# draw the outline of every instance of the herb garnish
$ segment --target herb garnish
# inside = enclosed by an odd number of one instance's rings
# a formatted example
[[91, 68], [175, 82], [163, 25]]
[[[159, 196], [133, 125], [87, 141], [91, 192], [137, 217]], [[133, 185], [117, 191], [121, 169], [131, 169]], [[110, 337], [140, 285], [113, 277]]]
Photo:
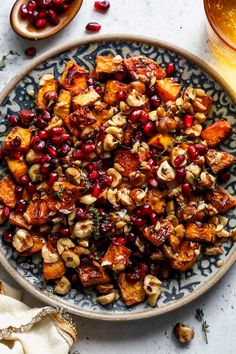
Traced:
[[206, 344], [208, 344], [208, 340], [207, 333], [209, 333], [209, 326], [204, 318], [204, 313], [202, 309], [196, 309], [195, 318], [199, 321], [200, 321], [202, 325], [202, 329], [204, 333], [205, 337]]
[[94, 208], [90, 208], [90, 211], [92, 215], [92, 220], [94, 224], [94, 230], [93, 234], [95, 239], [98, 239], [100, 235], [100, 221], [101, 219], [100, 214], [98, 209], [93, 207]]
[[54, 198], [58, 200], [62, 200], [63, 195], [64, 191], [64, 189], [62, 188], [56, 191], [54, 191]]
[[10, 50], [8, 54], [2, 56], [2, 59], [0, 61], [0, 71], [3, 71], [5, 69], [6, 65], [5, 63], [8, 57], [11, 56], [21, 56], [19, 55], [21, 54], [16, 51]]

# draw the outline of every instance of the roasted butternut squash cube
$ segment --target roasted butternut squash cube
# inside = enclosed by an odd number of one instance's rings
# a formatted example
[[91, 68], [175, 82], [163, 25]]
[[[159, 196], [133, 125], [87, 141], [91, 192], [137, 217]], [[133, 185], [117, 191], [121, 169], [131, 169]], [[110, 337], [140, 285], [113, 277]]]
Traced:
[[107, 283], [111, 281], [111, 279], [104, 267], [101, 267], [99, 263], [95, 262], [96, 261], [83, 260], [78, 268], [77, 268], [80, 279], [81, 282], [84, 287], [87, 287], [95, 285]]
[[211, 190], [207, 193], [207, 198], [210, 203], [219, 211], [217, 212], [223, 213], [236, 206], [236, 199], [226, 190], [222, 188], [218, 187], [217, 189]]
[[123, 136], [122, 145], [127, 146], [131, 146], [133, 142], [133, 141], [135, 130], [134, 126], [128, 122], [123, 130], [124, 135]]
[[48, 212], [49, 212], [47, 203], [45, 200], [39, 199], [37, 200], [31, 200], [30, 203], [27, 208], [25, 214], [24, 212], [24, 217], [28, 224], [33, 225], [40, 225], [45, 224], [48, 220]]
[[101, 265], [107, 267], [111, 269], [115, 272], [118, 273], [122, 271], [127, 267], [129, 260], [129, 259], [131, 252], [128, 248], [120, 244], [115, 242], [111, 242], [109, 247], [107, 251], [102, 259], [102, 261]]
[[198, 207], [200, 201], [198, 200], [194, 201], [194, 200], [189, 201], [191, 202], [186, 202], [184, 206], [181, 208], [180, 206], [177, 210], [177, 216], [180, 222], [185, 221], [191, 222], [198, 221], [202, 221], [206, 215], [204, 210], [199, 210]]
[[222, 169], [229, 168], [235, 161], [235, 157], [229, 153], [227, 152], [222, 151], [218, 151], [211, 149], [210, 149], [205, 156], [207, 164], [208, 164], [211, 169], [215, 174], [219, 173]]
[[150, 242], [155, 246], [160, 246], [165, 243], [166, 240], [174, 233], [174, 229], [172, 224], [167, 220], [163, 219], [163, 220], [158, 221], [156, 225], [148, 226], [143, 230], [143, 236]]
[[211, 224], [196, 222], [195, 223], [191, 223], [187, 225], [186, 230], [186, 239], [190, 241], [196, 241], [202, 243], [200, 242], [214, 243], [216, 239], [216, 232], [215, 234], [216, 226], [212, 224]]
[[36, 108], [42, 110], [47, 108], [47, 105], [48, 101], [46, 97], [46, 94], [50, 92], [56, 92], [58, 88], [58, 84], [56, 80], [54, 78], [50, 78], [52, 79], [46, 81], [44, 85], [40, 88], [37, 94], [36, 103]]
[[64, 120], [65, 123], [67, 127], [74, 136], [79, 137], [81, 133], [81, 131], [88, 126], [90, 126], [97, 122], [96, 118], [89, 108], [85, 106], [86, 107], [78, 107], [78, 109], [74, 112], [67, 116]]
[[70, 91], [62, 90], [60, 93], [58, 102], [56, 104], [54, 107], [54, 115], [62, 119], [64, 119], [69, 115], [70, 111], [71, 95]]
[[153, 60], [141, 55], [142, 56], [135, 56], [124, 60], [124, 63], [127, 69], [129, 74], [133, 80], [136, 80], [147, 83], [152, 77], [156, 77], [156, 79], [160, 79], [165, 78], [166, 74], [165, 70], [164, 70], [154, 61]]
[[139, 163], [139, 159], [137, 154], [135, 153], [133, 153], [129, 150], [117, 150], [115, 155], [114, 162], [119, 164], [124, 170], [119, 173], [123, 176], [124, 176], [128, 177], [131, 172], [137, 171]]
[[117, 98], [117, 94], [120, 90], [121, 91], [127, 92], [129, 86], [121, 82], [114, 80], [108, 80], [106, 83], [105, 87], [105, 91], [103, 99], [106, 103], [110, 105], [114, 105], [118, 100]]
[[32, 133], [30, 129], [28, 129], [22, 128], [17, 126], [12, 129], [5, 138], [4, 141], [2, 148], [6, 151], [10, 150], [10, 145], [12, 140], [16, 137], [20, 137], [21, 141], [21, 143], [18, 149], [21, 152], [25, 153], [29, 151]]
[[63, 210], [69, 210], [73, 207], [76, 200], [80, 197], [81, 191], [81, 187], [68, 182], [60, 181], [61, 182], [58, 181], [53, 184], [53, 196], [56, 201], [60, 201], [61, 205], [60, 209]]
[[9, 223], [12, 225], [29, 230], [32, 228], [32, 225], [29, 225], [26, 221], [22, 213], [16, 211], [12, 211], [9, 218]]
[[19, 159], [11, 159], [7, 157], [6, 156], [6, 161], [9, 169], [12, 175], [15, 179], [17, 181], [18, 181], [20, 177], [26, 174], [27, 174], [28, 168], [28, 167], [25, 162], [24, 158], [22, 157]]
[[118, 285], [119, 287], [124, 301], [127, 306], [132, 306], [136, 304], [140, 303], [145, 300], [146, 295], [143, 286], [143, 281], [141, 280], [134, 282], [127, 281], [125, 272], [121, 272], [123, 273], [118, 274], [117, 279]]
[[80, 106], [90, 106], [90, 107], [94, 105], [94, 103], [100, 99], [100, 95], [92, 88], [90, 88], [85, 91], [80, 92], [79, 94], [72, 99], [72, 105], [74, 110], [76, 110], [80, 108]]
[[32, 236], [33, 242], [33, 246], [29, 250], [22, 254], [24, 256], [30, 256], [37, 253], [41, 251], [42, 247], [47, 243], [46, 237], [40, 232], [35, 230], [31, 230], [30, 233], [31, 238]]
[[66, 66], [61, 78], [60, 79], [60, 83], [65, 89], [73, 92], [73, 94], [77, 94], [81, 91], [82, 91], [88, 87], [87, 83], [88, 73], [84, 68], [80, 66], [76, 63], [72, 61], [68, 61], [70, 62], [67, 62]]
[[202, 139], [206, 140], [208, 146], [210, 147], [214, 147], [218, 145], [224, 141], [229, 138], [229, 137], [232, 133], [232, 128], [230, 124], [225, 120], [218, 120], [218, 121], [212, 124], [202, 131], [201, 136]]
[[149, 138], [148, 144], [151, 146], [155, 147], [159, 149], [170, 151], [174, 146], [175, 140], [174, 138], [167, 134], [161, 134], [159, 133], [155, 135], [150, 139]]
[[147, 201], [147, 203], [151, 206], [155, 213], [160, 214], [164, 213], [166, 204], [165, 199], [162, 192], [157, 189], [153, 189], [148, 192]]
[[106, 56], [97, 56], [96, 59], [96, 65], [95, 69], [96, 73], [101, 74], [107, 74], [111, 75], [119, 72], [123, 72], [124, 71], [123, 64], [123, 60], [121, 57], [119, 60], [116, 56], [116, 58], [110, 55]]
[[174, 101], [179, 97], [181, 89], [181, 85], [179, 83], [173, 82], [174, 81], [170, 78], [164, 78], [166, 79], [158, 80], [157, 80], [156, 84], [156, 88], [158, 95], [161, 99], [161, 100], [165, 102], [170, 101]]
[[10, 208], [14, 208], [16, 204], [17, 200], [15, 193], [15, 185], [13, 181], [9, 176], [4, 176], [0, 181], [0, 192], [1, 190], [0, 196], [0, 200], [2, 203]]
[[64, 261], [61, 259], [54, 263], [49, 263], [43, 262], [43, 270], [44, 278], [47, 280], [51, 280], [60, 278], [64, 275], [66, 271], [66, 267]]
[[186, 271], [192, 268], [194, 264], [197, 260], [200, 254], [201, 249], [201, 245], [197, 242], [186, 241], [182, 241], [180, 245], [180, 246], [176, 252], [172, 251], [169, 246], [165, 245], [163, 247], [163, 253], [164, 253], [166, 257], [170, 259], [170, 263], [172, 268], [180, 271]]

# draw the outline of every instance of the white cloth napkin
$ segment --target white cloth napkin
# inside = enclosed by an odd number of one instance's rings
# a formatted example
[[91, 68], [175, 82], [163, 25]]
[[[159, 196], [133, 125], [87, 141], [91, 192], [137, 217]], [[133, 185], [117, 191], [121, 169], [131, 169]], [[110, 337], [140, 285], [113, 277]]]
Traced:
[[49, 306], [48, 307], [31, 309], [21, 302], [6, 295], [0, 295], [0, 354], [68, 354], [71, 347], [76, 339], [76, 330], [71, 321], [67, 316], [63, 316], [60, 310]]

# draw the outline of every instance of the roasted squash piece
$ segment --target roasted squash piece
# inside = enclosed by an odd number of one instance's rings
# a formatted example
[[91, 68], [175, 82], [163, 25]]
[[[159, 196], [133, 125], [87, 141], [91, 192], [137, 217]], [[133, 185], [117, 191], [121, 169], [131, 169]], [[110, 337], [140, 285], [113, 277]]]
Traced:
[[151, 206], [155, 213], [160, 214], [164, 213], [166, 204], [165, 199], [162, 192], [157, 189], [154, 189], [154, 188], [148, 192], [147, 199], [147, 203]]
[[103, 100], [110, 105], [113, 105], [118, 101], [117, 96], [117, 92], [122, 91], [127, 92], [129, 86], [121, 82], [114, 80], [108, 80], [106, 83], [105, 87], [105, 91], [104, 95]]
[[110, 55], [106, 56], [97, 56], [96, 59], [96, 65], [95, 69], [96, 73], [101, 74], [109, 74], [109, 76], [116, 73], [121, 72], [121, 74], [124, 70], [123, 65], [123, 59], [118, 57], [114, 57]]
[[17, 200], [15, 193], [15, 185], [13, 181], [9, 176], [4, 176], [0, 181], [0, 200], [2, 203], [10, 208], [14, 208], [16, 204]]
[[19, 178], [24, 175], [27, 174], [28, 168], [28, 167], [25, 162], [24, 158], [22, 157], [19, 159], [11, 159], [7, 157], [6, 156], [6, 161], [9, 169], [12, 175], [15, 179], [17, 182]]
[[236, 206], [236, 200], [229, 192], [222, 188], [219, 187], [214, 190], [210, 190], [207, 194], [207, 198], [210, 203], [219, 211], [217, 212], [223, 213]]
[[60, 79], [60, 83], [65, 89], [73, 92], [73, 94], [77, 94], [88, 87], [87, 83], [88, 73], [85, 69], [74, 62], [73, 61], [69, 61], [66, 65], [65, 69]]
[[114, 162], [119, 164], [120, 165], [121, 165], [124, 170], [125, 171], [120, 171], [120, 173], [123, 177], [124, 176], [128, 177], [131, 172], [137, 171], [137, 170], [139, 163], [139, 159], [137, 154], [133, 153], [129, 150], [117, 150], [115, 155]]
[[12, 129], [5, 138], [4, 141], [3, 145], [2, 147], [4, 151], [6, 151], [10, 150], [10, 145], [12, 140], [16, 137], [20, 137], [21, 141], [21, 143], [19, 147], [18, 148], [19, 151], [25, 153], [29, 151], [31, 138], [32, 134], [31, 130], [29, 129], [22, 128], [17, 126]]
[[217, 151], [213, 149], [210, 149], [205, 156], [207, 164], [208, 164], [211, 169], [215, 174], [219, 173], [222, 169], [229, 168], [235, 161], [235, 157], [229, 153], [227, 152], [221, 151]]
[[198, 221], [202, 221], [206, 215], [204, 210], [199, 210], [198, 207], [200, 201], [196, 200], [197, 201], [192, 200], [188, 202], [181, 208], [179, 207], [176, 214], [180, 222], [185, 221], [191, 222]]
[[167, 134], [161, 134], [159, 133], [153, 136], [153, 137], [149, 139], [148, 144], [151, 146], [155, 147], [159, 149], [170, 151], [174, 147], [175, 139], [171, 136]]
[[166, 78], [162, 80], [157, 80], [156, 85], [156, 89], [159, 97], [165, 102], [170, 101], [174, 101], [179, 97], [181, 89], [181, 85], [179, 83], [173, 82], [174, 81], [170, 78]]
[[96, 122], [96, 118], [89, 108], [85, 106], [86, 107], [78, 107], [78, 109], [74, 112], [67, 116], [64, 120], [65, 123], [67, 127], [74, 136], [79, 137], [81, 133], [81, 131], [87, 127], [92, 125]]
[[135, 130], [134, 126], [128, 122], [123, 130], [124, 135], [123, 136], [122, 145], [126, 146], [130, 146], [132, 145], [134, 136]]
[[181, 271], [186, 271], [192, 268], [194, 264], [197, 260], [200, 254], [201, 249], [201, 245], [199, 243], [195, 242], [187, 241], [183, 241], [180, 245], [180, 246], [176, 252], [173, 252], [169, 246], [165, 245], [163, 247], [163, 251], [166, 257], [170, 259], [171, 267], [174, 269]]
[[21, 255], [26, 256], [30, 256], [37, 253], [41, 251], [42, 247], [47, 243], [46, 237], [40, 232], [35, 230], [31, 230], [33, 231], [30, 231], [30, 236], [32, 237], [33, 241], [33, 247], [31, 248], [23, 254]]
[[46, 223], [48, 219], [48, 206], [46, 201], [41, 199], [37, 199], [39, 200], [31, 200], [30, 203], [27, 208], [25, 214], [24, 212], [24, 217], [28, 224], [35, 225], [41, 225]]
[[123, 273], [118, 274], [117, 279], [118, 285], [120, 289], [123, 299], [127, 306], [132, 306], [136, 304], [140, 303], [145, 299], [146, 295], [143, 286], [143, 281], [141, 280], [134, 282], [127, 281], [125, 272], [121, 272]]
[[75, 201], [80, 197], [81, 191], [81, 187], [75, 185], [71, 183], [64, 181], [60, 181], [53, 183], [53, 188], [54, 194], [53, 196], [56, 201], [60, 201], [61, 205], [60, 209], [70, 210], [74, 205]]
[[81, 106], [93, 106], [95, 102], [99, 100], [100, 99], [100, 95], [97, 93], [95, 89], [91, 88], [90, 88], [85, 91], [83, 91], [76, 96], [72, 99], [72, 105], [74, 110], [80, 109], [78, 108]]
[[164, 70], [154, 61], [153, 60], [141, 55], [142, 56], [135, 56], [124, 60], [124, 63], [132, 79], [135, 80], [141, 81], [147, 83], [152, 77], [156, 77], [156, 79], [160, 79], [165, 78], [166, 74], [165, 70]]
[[66, 267], [64, 261], [61, 259], [54, 263], [49, 263], [43, 262], [43, 270], [44, 278], [47, 280], [51, 280], [60, 278], [64, 275], [66, 271]]
[[77, 268], [80, 279], [81, 282], [84, 287], [88, 287], [94, 285], [102, 284], [107, 283], [111, 281], [110, 277], [106, 270], [102, 267], [101, 267], [99, 263], [95, 262], [96, 261], [83, 260], [78, 268]]
[[130, 253], [131, 255], [131, 250], [124, 246], [120, 244], [115, 242], [111, 242], [107, 251], [102, 259], [102, 261], [101, 265], [107, 267], [111, 269], [115, 272], [118, 273], [122, 271], [127, 267], [129, 261]]
[[207, 143], [209, 147], [214, 147], [218, 145], [224, 141], [229, 138], [229, 137], [232, 133], [232, 128], [230, 124], [225, 120], [218, 120], [218, 121], [212, 124], [202, 131], [201, 136], [202, 139], [206, 140]]
[[158, 221], [156, 225], [148, 226], [143, 230], [143, 236], [150, 242], [155, 246], [160, 246], [173, 234], [174, 230], [173, 226], [170, 222], [170, 221], [164, 219], [160, 221]]
[[42, 110], [47, 108], [48, 99], [47, 101], [46, 97], [46, 94], [50, 92], [56, 92], [58, 88], [58, 84], [56, 80], [53, 78], [49, 78], [51, 79], [46, 80], [44, 85], [40, 88], [37, 94], [36, 103], [36, 108]]
[[70, 91], [62, 90], [60, 93], [58, 102], [56, 104], [54, 107], [54, 115], [62, 119], [64, 119], [69, 115], [70, 111], [71, 95]]
[[12, 225], [17, 226], [24, 229], [29, 230], [32, 228], [32, 225], [29, 225], [26, 221], [23, 215], [23, 214], [20, 213], [15, 211], [12, 211], [9, 218], [9, 223]]
[[197, 222], [195, 223], [191, 223], [187, 225], [186, 230], [186, 239], [190, 241], [205, 242], [210, 243], [214, 243], [216, 239], [216, 232], [215, 234], [216, 226], [212, 224], [210, 224]]

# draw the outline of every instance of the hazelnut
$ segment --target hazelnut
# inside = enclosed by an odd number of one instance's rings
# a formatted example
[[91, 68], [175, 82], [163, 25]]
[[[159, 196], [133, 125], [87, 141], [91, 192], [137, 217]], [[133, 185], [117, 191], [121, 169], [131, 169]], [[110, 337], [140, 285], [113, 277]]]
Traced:
[[190, 341], [194, 338], [195, 333], [194, 333], [193, 329], [183, 324], [179, 323], [177, 323], [174, 327], [174, 333], [178, 340], [182, 343], [186, 343]]

